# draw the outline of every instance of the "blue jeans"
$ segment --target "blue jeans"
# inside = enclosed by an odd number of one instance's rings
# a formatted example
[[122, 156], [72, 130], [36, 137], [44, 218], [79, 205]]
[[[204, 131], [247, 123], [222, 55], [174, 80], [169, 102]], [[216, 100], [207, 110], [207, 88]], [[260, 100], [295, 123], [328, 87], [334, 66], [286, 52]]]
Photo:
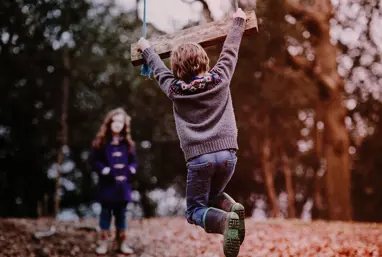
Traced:
[[186, 216], [189, 223], [198, 225], [204, 228], [204, 216], [207, 210], [215, 200], [223, 193], [226, 186], [230, 180], [234, 172], [237, 161], [236, 150], [223, 150], [216, 152], [210, 153], [199, 156], [192, 159], [187, 162], [187, 167], [188, 171], [187, 176], [187, 182], [186, 195], [187, 203]]
[[117, 230], [124, 230], [127, 228], [126, 219], [126, 207], [127, 203], [125, 202], [118, 202], [114, 203], [101, 203], [102, 210], [101, 211], [99, 224], [101, 229], [104, 230], [108, 230], [110, 229], [112, 216], [114, 215], [115, 219], [115, 226]]

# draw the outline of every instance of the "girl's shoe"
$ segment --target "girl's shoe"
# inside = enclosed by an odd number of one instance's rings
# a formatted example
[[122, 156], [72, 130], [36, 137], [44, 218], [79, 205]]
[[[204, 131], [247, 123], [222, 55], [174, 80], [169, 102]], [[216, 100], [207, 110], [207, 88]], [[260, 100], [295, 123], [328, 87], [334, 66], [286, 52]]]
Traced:
[[95, 251], [99, 255], [103, 255], [107, 254], [108, 250], [109, 238], [109, 231], [103, 230], [100, 233], [98, 241], [98, 245]]
[[119, 252], [120, 252], [125, 255], [129, 255], [134, 253], [133, 249], [130, 248], [127, 243], [127, 239], [126, 232], [125, 230], [120, 230], [122, 231], [117, 231], [117, 238], [118, 248]]

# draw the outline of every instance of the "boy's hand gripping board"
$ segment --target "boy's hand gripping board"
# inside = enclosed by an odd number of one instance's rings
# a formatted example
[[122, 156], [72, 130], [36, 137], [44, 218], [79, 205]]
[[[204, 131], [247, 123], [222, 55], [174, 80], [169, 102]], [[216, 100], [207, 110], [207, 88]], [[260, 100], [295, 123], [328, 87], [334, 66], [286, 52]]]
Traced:
[[[220, 20], [211, 22], [197, 26], [192, 27], [170, 34], [163, 35], [149, 39], [151, 46], [162, 59], [169, 57], [173, 48], [177, 45], [183, 43], [197, 43], [204, 47], [215, 45], [225, 40], [226, 37], [232, 26], [232, 18], [227, 18]], [[254, 10], [246, 12], [247, 17], [244, 35], [247, 35], [258, 31], [257, 17]], [[131, 44], [131, 60], [133, 65], [136, 66], [143, 64], [144, 62], [142, 55], [138, 50], [137, 43]]]

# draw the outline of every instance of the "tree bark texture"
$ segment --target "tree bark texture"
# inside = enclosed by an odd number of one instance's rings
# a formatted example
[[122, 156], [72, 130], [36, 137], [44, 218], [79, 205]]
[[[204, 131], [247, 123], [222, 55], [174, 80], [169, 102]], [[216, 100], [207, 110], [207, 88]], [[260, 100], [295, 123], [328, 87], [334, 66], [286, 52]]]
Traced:
[[337, 61], [338, 48], [330, 42], [330, 25], [329, 21], [332, 16], [332, 6], [330, 0], [315, 0], [312, 6], [309, 8], [295, 0], [285, 0], [285, 4], [288, 12], [298, 20], [303, 23], [312, 36], [312, 45], [315, 55], [314, 61], [309, 61], [302, 56], [293, 56], [289, 54], [289, 59], [295, 68], [304, 71], [307, 75], [315, 80], [319, 90], [319, 101], [322, 107], [323, 112], [324, 132], [324, 141], [323, 150], [327, 166], [326, 175], [326, 187], [328, 200], [329, 218], [333, 220], [352, 220], [352, 210], [350, 186], [351, 180], [350, 172], [348, 147], [350, 142], [348, 132], [345, 126], [345, 119], [347, 111], [343, 103], [342, 95], [344, 91], [344, 81], [339, 75], [337, 70], [338, 66]]
[[60, 203], [61, 199], [60, 194], [60, 182], [62, 170], [62, 166], [64, 158], [65, 152], [64, 154], [64, 149], [68, 144], [68, 125], [67, 121], [68, 113], [69, 89], [69, 73], [70, 67], [68, 51], [67, 46], [64, 46], [63, 55], [64, 76], [62, 83], [62, 98], [61, 115], [61, 119], [60, 123], [61, 125], [60, 138], [61, 144], [60, 148], [58, 152], [57, 162], [58, 166], [57, 173], [55, 189], [55, 209], [54, 207], [55, 217], [58, 213], [60, 208]]
[[288, 196], [288, 218], [294, 218], [296, 217], [295, 204], [295, 198], [293, 184], [292, 173], [290, 165], [290, 160], [286, 153], [282, 153], [281, 160], [282, 158], [282, 166], [285, 178], [286, 189]]
[[268, 137], [264, 139], [262, 149], [262, 164], [264, 173], [265, 183], [269, 199], [270, 205], [271, 203], [272, 216], [274, 217], [278, 217], [280, 216], [280, 212], [278, 204], [277, 196], [274, 184], [274, 178], [273, 174], [274, 164], [271, 154], [271, 141]]

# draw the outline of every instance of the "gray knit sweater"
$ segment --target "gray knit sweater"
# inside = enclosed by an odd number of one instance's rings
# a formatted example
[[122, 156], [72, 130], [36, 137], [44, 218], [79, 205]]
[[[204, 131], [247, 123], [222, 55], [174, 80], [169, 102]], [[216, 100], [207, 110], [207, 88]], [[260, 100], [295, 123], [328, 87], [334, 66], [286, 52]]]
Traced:
[[186, 83], [175, 79], [172, 72], [168, 69], [160, 58], [151, 47], [147, 49], [143, 52], [143, 57], [153, 71], [154, 76], [163, 91], [173, 102], [173, 109], [176, 125], [177, 132], [180, 140], [180, 144], [186, 160], [204, 154], [226, 149], [238, 149], [237, 136], [237, 129], [230, 91], [230, 84], [236, 65], [238, 57], [238, 53], [245, 25], [245, 20], [241, 18], [235, 18], [231, 29], [227, 36], [221, 53], [217, 63], [203, 78], [194, 78], [192, 82]]

